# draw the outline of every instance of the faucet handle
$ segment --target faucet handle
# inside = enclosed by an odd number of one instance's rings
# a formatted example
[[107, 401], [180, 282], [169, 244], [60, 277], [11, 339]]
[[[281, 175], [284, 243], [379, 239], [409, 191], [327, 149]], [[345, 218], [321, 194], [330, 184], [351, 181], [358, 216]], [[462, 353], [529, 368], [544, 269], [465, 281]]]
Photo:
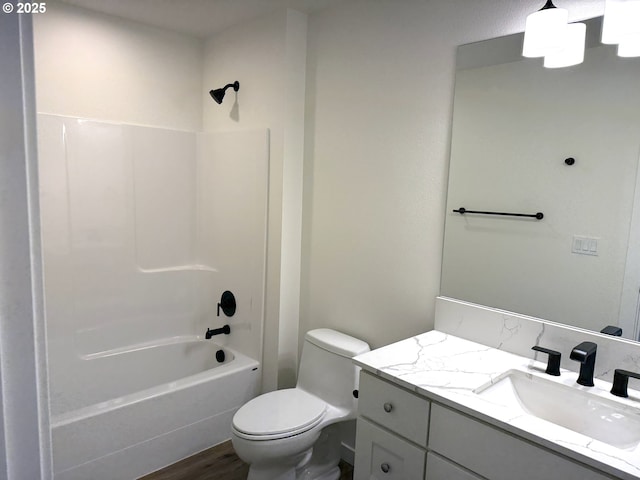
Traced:
[[548, 360], [547, 367], [545, 373], [555, 376], [560, 376], [560, 371], [561, 353], [557, 351], [549, 349], [537, 345], [532, 347], [532, 350], [548, 354]]
[[621, 397], [628, 397], [627, 386], [628, 388], [628, 381], [630, 377], [640, 379], [640, 374], [622, 369], [615, 369], [614, 374], [614, 378], [612, 387], [611, 392], [614, 395]]

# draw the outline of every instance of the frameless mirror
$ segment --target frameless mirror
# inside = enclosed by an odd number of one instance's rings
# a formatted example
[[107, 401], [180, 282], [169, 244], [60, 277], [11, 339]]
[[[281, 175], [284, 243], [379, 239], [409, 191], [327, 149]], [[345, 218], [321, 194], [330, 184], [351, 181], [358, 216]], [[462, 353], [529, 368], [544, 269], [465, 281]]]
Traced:
[[[598, 331], [609, 325], [621, 326], [625, 338], [637, 340], [640, 304], [640, 190], [637, 186], [640, 145], [640, 58], [618, 58], [615, 45], [600, 44], [601, 19], [587, 20], [587, 45], [584, 63], [569, 68], [545, 69], [541, 60], [521, 57], [522, 33], [463, 46], [458, 48], [451, 154], [441, 288], [442, 295]], [[461, 207], [468, 210], [503, 213], [544, 214], [543, 218], [453, 212]]]

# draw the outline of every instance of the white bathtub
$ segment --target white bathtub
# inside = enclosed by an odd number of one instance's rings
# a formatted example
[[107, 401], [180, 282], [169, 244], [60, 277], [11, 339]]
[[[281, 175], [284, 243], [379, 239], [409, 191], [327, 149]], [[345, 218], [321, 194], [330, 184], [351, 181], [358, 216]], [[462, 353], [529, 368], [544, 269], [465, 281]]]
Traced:
[[[258, 362], [228, 348], [218, 346], [212, 341], [180, 337], [83, 356], [77, 363], [79, 370], [77, 377], [81, 379], [93, 372], [93, 384], [98, 378], [100, 387], [87, 390], [82, 398], [86, 405], [62, 412], [52, 412], [52, 432], [55, 480], [132, 480], [230, 438], [230, 427], [232, 416], [238, 408], [259, 393], [260, 373]], [[225, 352], [225, 363], [218, 363], [214, 354], [221, 349]], [[68, 372], [69, 378], [75, 374]]]

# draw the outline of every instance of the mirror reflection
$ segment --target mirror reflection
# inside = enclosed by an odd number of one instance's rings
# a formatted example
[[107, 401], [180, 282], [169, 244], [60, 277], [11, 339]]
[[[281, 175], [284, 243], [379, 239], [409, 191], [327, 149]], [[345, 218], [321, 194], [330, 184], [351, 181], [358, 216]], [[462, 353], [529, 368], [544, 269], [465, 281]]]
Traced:
[[[544, 69], [541, 58], [522, 58], [522, 34], [461, 46], [458, 51], [450, 168], [441, 289], [443, 295], [597, 331], [609, 325], [622, 327], [624, 337], [637, 340], [640, 304], [640, 194], [636, 189], [640, 148], [640, 58], [618, 58], [615, 46], [600, 44], [601, 20], [593, 19], [587, 22], [587, 47], [583, 64], [561, 69]], [[542, 211], [544, 219], [452, 212], [462, 207], [470, 210], [534, 214]]]

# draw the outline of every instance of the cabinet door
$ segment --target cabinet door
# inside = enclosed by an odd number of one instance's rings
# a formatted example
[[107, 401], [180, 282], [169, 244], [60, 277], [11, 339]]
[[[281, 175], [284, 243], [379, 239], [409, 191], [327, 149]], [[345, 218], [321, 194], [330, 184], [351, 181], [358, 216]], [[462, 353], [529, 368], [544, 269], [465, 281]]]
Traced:
[[597, 472], [568, 459], [513, 436], [503, 431], [442, 406], [433, 404], [431, 410], [429, 441], [429, 449], [490, 480], [548, 480], [552, 479], [573, 480], [603, 480], [613, 478]]
[[469, 472], [437, 455], [432, 452], [428, 452], [427, 456], [425, 480], [482, 480], [481, 478]]
[[357, 422], [356, 451], [354, 471], [354, 480], [423, 480], [426, 451], [372, 424], [362, 417], [358, 417]]

